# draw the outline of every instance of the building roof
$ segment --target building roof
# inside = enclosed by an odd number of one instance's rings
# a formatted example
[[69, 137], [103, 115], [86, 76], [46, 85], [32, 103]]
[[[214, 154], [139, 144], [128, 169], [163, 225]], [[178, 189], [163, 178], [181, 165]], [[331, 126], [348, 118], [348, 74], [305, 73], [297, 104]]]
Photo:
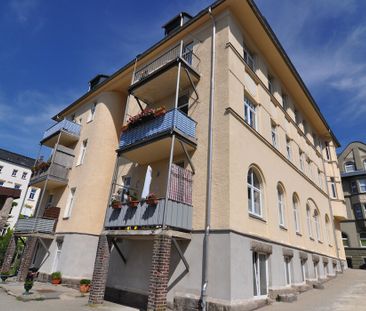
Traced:
[[0, 160], [21, 166], [25, 167], [30, 168], [34, 165], [35, 161], [35, 159], [19, 154], [3, 149], [0, 148]]

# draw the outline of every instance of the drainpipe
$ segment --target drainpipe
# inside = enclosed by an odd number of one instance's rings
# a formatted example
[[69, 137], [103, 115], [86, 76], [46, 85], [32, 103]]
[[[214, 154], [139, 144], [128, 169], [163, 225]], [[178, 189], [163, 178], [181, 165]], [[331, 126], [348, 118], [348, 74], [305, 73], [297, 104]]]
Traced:
[[208, 11], [211, 19], [212, 25], [211, 55], [211, 64], [210, 87], [209, 110], [208, 138], [208, 147], [207, 170], [207, 180], [206, 189], [207, 193], [206, 204], [205, 230], [203, 244], [202, 272], [202, 279], [200, 303], [200, 310], [207, 311], [207, 297], [208, 275], [208, 263], [209, 241], [210, 228], [211, 216], [211, 204], [212, 182], [212, 156], [213, 134], [213, 127], [212, 125], [214, 113], [214, 98], [215, 84], [214, 86], [215, 78], [215, 57], [216, 53], [215, 49], [216, 33], [216, 25], [214, 17], [213, 18], [211, 6]]
[[[336, 230], [335, 226], [333, 213], [330, 196], [328, 182], [328, 177], [326, 174], [325, 160], [324, 159], [323, 154], [322, 154], [323, 172], [324, 170], [325, 180], [326, 192], [328, 196], [328, 202], [330, 215], [333, 227], [333, 235], [335, 243], [336, 251], [336, 255], [338, 259], [339, 263], [340, 261], [340, 257], [339, 252], [338, 243], [336, 234]], [[343, 265], [340, 263], [341, 267], [341, 271], [343, 272]]]

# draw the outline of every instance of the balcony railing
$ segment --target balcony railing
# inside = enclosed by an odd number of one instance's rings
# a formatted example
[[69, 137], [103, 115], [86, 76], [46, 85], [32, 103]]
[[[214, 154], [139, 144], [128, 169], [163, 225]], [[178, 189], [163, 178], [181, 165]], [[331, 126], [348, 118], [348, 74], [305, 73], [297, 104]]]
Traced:
[[33, 184], [42, 180], [49, 176], [54, 179], [67, 182], [69, 172], [69, 168], [66, 167], [62, 165], [55, 163], [51, 163], [48, 168], [44, 169], [39, 169], [33, 172], [31, 177], [30, 184]]
[[27, 234], [32, 233], [41, 233], [52, 234], [54, 233], [56, 220], [52, 219], [40, 218], [30, 218], [26, 219], [18, 219], [18, 220], [14, 228], [15, 233], [23, 233]]
[[153, 138], [162, 134], [170, 132], [174, 130], [178, 130], [182, 134], [186, 136], [191, 139], [195, 140], [196, 136], [196, 122], [186, 115], [179, 110], [174, 109], [167, 112], [163, 115], [132, 128], [127, 130], [122, 133], [120, 141], [120, 148], [123, 149], [128, 147], [136, 143], [139, 143]]
[[77, 137], [80, 135], [81, 125], [71, 121], [65, 119], [61, 121], [52, 126], [44, 132], [44, 134], [42, 140], [43, 141], [50, 137], [54, 134], [59, 131], [62, 131], [67, 132]]
[[141, 68], [138, 69], [135, 73], [133, 81], [133, 84], [152, 74], [154, 72], [173, 61], [179, 58], [184, 59], [190, 66], [198, 71], [199, 59], [192, 51], [185, 47], [181, 56], [180, 51], [181, 46], [179, 44], [151, 62]]

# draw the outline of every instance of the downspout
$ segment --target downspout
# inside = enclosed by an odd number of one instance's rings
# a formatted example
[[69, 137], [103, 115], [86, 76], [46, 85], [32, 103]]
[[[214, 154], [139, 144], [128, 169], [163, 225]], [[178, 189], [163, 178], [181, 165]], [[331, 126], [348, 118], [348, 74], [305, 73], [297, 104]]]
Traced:
[[[336, 230], [335, 226], [333, 213], [330, 196], [329, 189], [328, 181], [328, 177], [326, 174], [325, 159], [324, 161], [323, 153], [322, 156], [322, 160], [325, 179], [326, 192], [328, 196], [328, 202], [330, 215], [333, 227], [333, 235], [335, 243], [336, 251], [336, 255], [339, 262], [340, 262], [340, 257], [339, 252], [338, 243], [336, 234]], [[343, 271], [343, 265], [340, 263], [341, 269], [342, 273]]]
[[212, 156], [213, 134], [213, 125], [212, 125], [214, 114], [214, 98], [215, 84], [214, 86], [215, 78], [215, 59], [216, 53], [215, 49], [216, 33], [216, 25], [214, 17], [213, 18], [211, 7], [208, 10], [211, 19], [212, 25], [211, 55], [211, 65], [210, 86], [209, 109], [208, 139], [208, 147], [207, 170], [207, 180], [206, 189], [207, 193], [206, 204], [205, 229], [203, 244], [202, 272], [201, 294], [200, 301], [200, 310], [207, 311], [207, 297], [208, 275], [208, 263], [209, 243], [209, 239], [211, 219], [211, 204], [212, 182]]

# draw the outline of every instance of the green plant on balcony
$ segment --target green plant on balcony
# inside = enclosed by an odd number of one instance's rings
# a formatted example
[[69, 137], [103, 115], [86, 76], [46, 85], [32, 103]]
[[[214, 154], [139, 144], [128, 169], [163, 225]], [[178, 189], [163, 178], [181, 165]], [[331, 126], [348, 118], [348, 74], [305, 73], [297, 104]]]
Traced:
[[120, 209], [122, 207], [122, 203], [121, 201], [117, 199], [113, 199], [111, 203], [112, 208], [116, 209]]
[[157, 205], [158, 202], [158, 198], [157, 197], [154, 193], [150, 193], [146, 198], [146, 200], [145, 200], [148, 205]]
[[37, 163], [32, 168], [32, 173], [34, 174], [41, 173], [47, 171], [51, 164], [51, 160], [46, 161], [48, 162], [41, 161], [37, 161]]
[[129, 118], [126, 125], [122, 126], [121, 131], [123, 132], [127, 130], [135, 127], [148, 121], [152, 120], [165, 114], [167, 112], [166, 111], [165, 107], [160, 107], [156, 108], [146, 108], [136, 115]]
[[139, 201], [136, 193], [133, 193], [129, 195], [129, 200], [128, 200], [129, 202], [128, 203], [130, 207], [137, 207], [139, 203]]

